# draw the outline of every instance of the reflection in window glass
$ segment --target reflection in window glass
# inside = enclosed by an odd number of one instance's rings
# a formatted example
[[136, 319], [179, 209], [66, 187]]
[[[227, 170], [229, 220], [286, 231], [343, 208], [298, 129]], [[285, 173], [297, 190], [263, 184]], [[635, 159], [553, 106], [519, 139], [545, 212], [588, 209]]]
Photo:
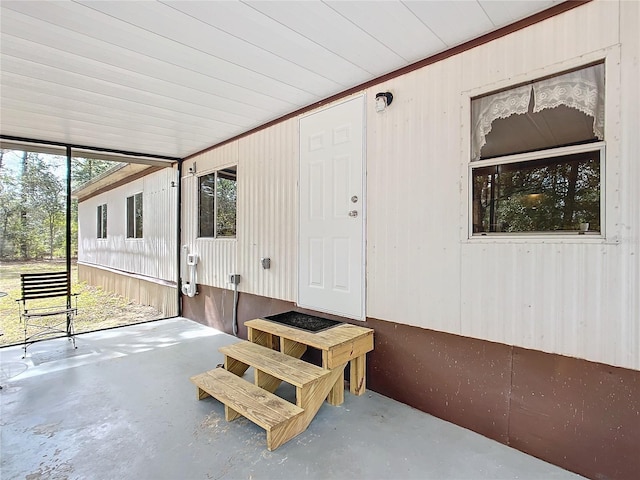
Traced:
[[237, 197], [236, 174], [235, 169], [230, 169], [218, 172], [216, 186], [216, 236], [221, 237], [234, 237], [236, 234], [236, 205]]
[[127, 197], [127, 238], [143, 238], [143, 197], [141, 192], [133, 196]]
[[599, 232], [601, 227], [600, 210], [600, 150], [540, 160], [515, 163], [509, 163], [473, 169], [473, 233], [496, 232], [535, 232], [576, 231], [585, 230]]
[[199, 177], [199, 237], [214, 237], [214, 226], [215, 182], [215, 173], [204, 175]]
[[135, 194], [135, 238], [143, 238], [143, 200], [142, 193]]
[[237, 170], [234, 166], [209, 174], [199, 176], [199, 237], [236, 237]]
[[107, 237], [107, 204], [102, 204], [97, 207], [97, 238], [102, 239]]

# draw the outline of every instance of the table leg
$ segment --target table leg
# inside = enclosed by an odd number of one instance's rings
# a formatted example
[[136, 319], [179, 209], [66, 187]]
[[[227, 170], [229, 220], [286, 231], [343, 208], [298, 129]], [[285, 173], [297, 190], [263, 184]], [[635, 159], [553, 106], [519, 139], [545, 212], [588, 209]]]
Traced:
[[327, 397], [327, 401], [330, 405], [337, 406], [341, 405], [344, 401], [344, 369], [340, 374], [334, 385], [329, 393]]
[[[339, 376], [327, 397], [327, 401], [330, 405], [337, 406], [341, 405], [344, 401], [344, 369]], [[328, 368], [328, 352], [323, 350], [322, 355], [322, 363], [324, 369]]]
[[350, 392], [354, 395], [359, 396], [364, 394], [366, 390], [366, 355], [362, 355], [355, 358], [350, 361]]

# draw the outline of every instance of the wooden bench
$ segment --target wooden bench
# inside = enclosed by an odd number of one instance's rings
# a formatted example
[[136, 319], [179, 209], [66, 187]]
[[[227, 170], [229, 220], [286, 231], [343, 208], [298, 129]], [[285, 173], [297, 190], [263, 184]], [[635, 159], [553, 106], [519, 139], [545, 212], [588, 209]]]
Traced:
[[[73, 326], [73, 320], [77, 312], [77, 294], [72, 294], [70, 286], [70, 275], [65, 271], [57, 272], [35, 273], [20, 274], [21, 282], [21, 298], [17, 299], [20, 304], [20, 318], [24, 325], [24, 358], [26, 354], [27, 347], [36, 341], [40, 337], [51, 334], [60, 333], [66, 334], [73, 343], [74, 348], [76, 348]], [[48, 300], [57, 298], [66, 300], [64, 304], [50, 305]], [[72, 307], [72, 298], [76, 298], [76, 305]], [[36, 332], [29, 335], [29, 329]]]
[[[211, 396], [225, 404], [225, 417], [228, 421], [243, 415], [267, 431], [267, 449], [273, 450], [302, 432], [307, 428], [326, 399], [332, 405], [340, 405], [344, 399], [344, 371], [348, 362], [351, 366], [351, 393], [361, 396], [366, 390], [366, 353], [373, 350], [373, 329], [347, 324], [342, 324], [322, 332], [312, 333], [262, 319], [257, 319], [246, 322], [249, 340], [218, 348], [224, 355], [224, 369], [219, 368], [191, 377], [191, 381], [197, 386], [198, 400]], [[288, 402], [274, 394], [282, 380], [296, 387], [296, 404]], [[308, 346], [322, 351], [322, 368], [300, 359]], [[254, 384], [247, 382], [242, 377], [251, 366], [254, 372]]]
[[303, 409], [265, 390], [246, 381], [234, 374], [222, 368], [217, 368], [192, 377], [190, 379], [198, 388], [198, 399], [202, 399], [208, 396], [212, 396], [225, 405], [225, 418], [230, 421], [242, 415], [266, 430], [268, 450], [272, 451], [291, 438], [288, 434], [288, 428], [294, 419], [304, 413]]
[[[332, 372], [299, 359], [253, 343], [245, 341], [222, 347], [218, 350], [225, 355], [225, 369], [241, 376], [249, 366], [254, 366], [255, 384], [271, 392], [276, 390], [281, 381], [284, 381], [296, 387], [297, 391], [297, 397], [301, 396], [302, 392], [311, 384], [329, 375]], [[296, 402], [300, 407], [300, 398]]]
[[[373, 350], [374, 346], [372, 329], [350, 324], [343, 324], [315, 333], [306, 331], [263, 319], [255, 319], [244, 323], [248, 330], [248, 337], [251, 342], [271, 347], [279, 345], [282, 352], [300, 358], [308, 346], [322, 351], [322, 368], [333, 370], [346, 363], [350, 362], [350, 389], [351, 393], [358, 396], [364, 394], [366, 390], [366, 353]], [[336, 380], [335, 386], [329, 394], [328, 400], [331, 405], [341, 405], [344, 400], [344, 380], [343, 376]]]
[[[267, 430], [267, 449], [273, 450], [304, 431], [314, 418], [333, 386], [344, 370], [346, 363], [335, 370], [328, 370], [288, 355], [251, 342], [242, 341], [231, 345], [220, 347], [219, 351], [225, 355], [224, 369], [220, 368], [191, 377], [191, 381], [198, 387], [198, 398], [214, 397], [225, 405], [225, 417], [229, 422], [241, 415]], [[283, 380], [296, 387], [296, 405], [273, 394]], [[250, 366], [254, 368], [254, 385], [241, 378]], [[280, 415], [275, 414], [275, 410], [280, 411]]]

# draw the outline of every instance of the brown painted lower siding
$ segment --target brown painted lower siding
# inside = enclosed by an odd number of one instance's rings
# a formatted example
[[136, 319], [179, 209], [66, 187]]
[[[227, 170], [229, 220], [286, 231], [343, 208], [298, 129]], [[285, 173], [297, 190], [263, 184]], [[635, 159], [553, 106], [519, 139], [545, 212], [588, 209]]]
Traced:
[[640, 372], [558, 355], [479, 340], [369, 318], [366, 325], [375, 330], [375, 348], [368, 358], [368, 385], [372, 390], [474, 431], [566, 469], [594, 479], [637, 479], [640, 471]]
[[[366, 326], [375, 329], [375, 349], [367, 357], [367, 386], [372, 390], [574, 472], [593, 479], [636, 479], [640, 470], [640, 372], [558, 355], [444, 333], [368, 317]], [[233, 292], [199, 285], [199, 295], [183, 300], [183, 316], [230, 333], [232, 329]], [[298, 309], [292, 303], [241, 293], [238, 307], [239, 337], [247, 338], [243, 321]]]

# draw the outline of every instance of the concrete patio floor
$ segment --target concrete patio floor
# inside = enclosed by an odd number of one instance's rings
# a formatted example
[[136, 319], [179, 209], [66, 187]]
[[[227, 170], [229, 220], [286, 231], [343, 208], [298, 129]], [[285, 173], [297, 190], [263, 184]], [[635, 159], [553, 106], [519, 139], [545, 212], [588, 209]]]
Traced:
[[[29, 347], [27, 358], [23, 360], [21, 347], [0, 348], [1, 455], [0, 472], [1, 479], [183, 479], [577, 479], [582, 477], [370, 391], [358, 398], [345, 392], [345, 403], [337, 408], [325, 404], [307, 430], [272, 453], [266, 449], [264, 431], [245, 419], [225, 422], [223, 406], [211, 397], [199, 402], [189, 377], [215, 367], [224, 360], [217, 347], [237, 341], [234, 337], [185, 319], [177, 318], [77, 336], [77, 351], [65, 338], [40, 342]], [[295, 392], [284, 384], [277, 393], [289, 399]]]

